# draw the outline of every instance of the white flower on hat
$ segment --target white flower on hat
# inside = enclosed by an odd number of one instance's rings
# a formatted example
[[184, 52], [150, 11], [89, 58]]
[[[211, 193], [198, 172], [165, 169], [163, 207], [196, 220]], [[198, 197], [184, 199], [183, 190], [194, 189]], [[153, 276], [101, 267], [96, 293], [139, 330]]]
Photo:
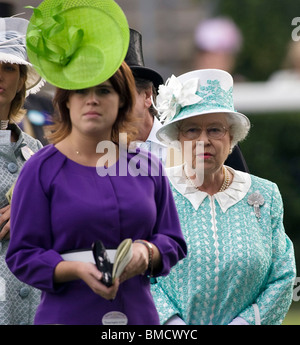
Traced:
[[158, 94], [156, 102], [156, 108], [160, 116], [160, 121], [172, 120], [173, 117], [178, 114], [181, 108], [187, 106], [197, 103], [201, 103], [202, 99], [203, 98], [196, 94], [198, 88], [199, 78], [193, 78], [189, 80], [183, 84], [173, 75], [167, 80], [165, 85], [160, 85]]

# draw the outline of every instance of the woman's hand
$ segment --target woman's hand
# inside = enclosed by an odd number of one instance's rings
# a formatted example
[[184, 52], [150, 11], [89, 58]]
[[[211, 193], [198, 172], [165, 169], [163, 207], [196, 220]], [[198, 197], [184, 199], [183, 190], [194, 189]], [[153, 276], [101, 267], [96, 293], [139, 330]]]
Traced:
[[56, 283], [62, 283], [74, 280], [80, 279], [84, 281], [91, 289], [94, 293], [108, 300], [113, 300], [116, 296], [119, 286], [119, 281], [117, 278], [114, 283], [111, 287], [107, 287], [102, 283], [100, 281], [102, 277], [102, 273], [98, 270], [95, 264], [76, 261], [62, 261], [56, 266], [54, 274], [54, 279]]
[[89, 263], [84, 263], [78, 267], [79, 277], [91, 288], [94, 293], [108, 300], [112, 300], [115, 299], [118, 289], [119, 285], [119, 281], [116, 279], [111, 287], [107, 287], [102, 283], [100, 281], [102, 277], [102, 273], [98, 270], [95, 264]]
[[[9, 239], [10, 237], [10, 215], [11, 207], [12, 206], [8, 205], [1, 209], [0, 210], [0, 233], [0, 241], [4, 239]], [[1, 228], [2, 226], [2, 230]]]
[[120, 283], [121, 283], [135, 276], [140, 274], [144, 274], [148, 267], [149, 263], [149, 254], [148, 250], [146, 246], [140, 243], [133, 243], [132, 246], [132, 251], [133, 255], [131, 260], [127, 266], [125, 268], [119, 279], [120, 279]]

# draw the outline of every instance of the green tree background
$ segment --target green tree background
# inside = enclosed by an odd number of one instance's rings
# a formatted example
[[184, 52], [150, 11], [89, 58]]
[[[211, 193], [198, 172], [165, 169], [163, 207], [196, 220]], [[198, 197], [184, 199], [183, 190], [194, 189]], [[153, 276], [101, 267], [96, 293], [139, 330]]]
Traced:
[[215, 15], [228, 15], [234, 20], [241, 30], [244, 38], [244, 44], [237, 63], [237, 71], [248, 78], [248, 80], [265, 80], [275, 71], [281, 68], [286, 52], [288, 43], [291, 41], [291, 34], [294, 27], [291, 24], [293, 18], [300, 16], [300, 2], [293, 0], [219, 0]]

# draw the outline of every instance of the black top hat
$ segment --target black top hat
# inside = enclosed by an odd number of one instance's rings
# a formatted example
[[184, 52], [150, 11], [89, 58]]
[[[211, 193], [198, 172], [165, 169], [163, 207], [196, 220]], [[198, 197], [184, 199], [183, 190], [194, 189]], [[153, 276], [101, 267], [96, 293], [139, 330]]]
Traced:
[[130, 41], [128, 51], [126, 56], [125, 61], [131, 69], [135, 77], [141, 78], [152, 81], [155, 88], [158, 89], [159, 85], [164, 83], [163, 79], [160, 74], [153, 70], [149, 68], [145, 67], [143, 56], [142, 45], [142, 35], [137, 31], [133, 29], [130, 29]]

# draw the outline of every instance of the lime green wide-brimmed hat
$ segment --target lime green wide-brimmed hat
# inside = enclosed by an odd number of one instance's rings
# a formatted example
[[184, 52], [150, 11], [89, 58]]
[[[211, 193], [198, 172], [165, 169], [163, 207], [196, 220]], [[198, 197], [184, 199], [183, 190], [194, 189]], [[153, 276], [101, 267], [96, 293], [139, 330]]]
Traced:
[[112, 0], [44, 0], [37, 8], [33, 8], [33, 14], [30, 20], [26, 37], [27, 54], [30, 61], [39, 74], [48, 82], [57, 87], [71, 90], [88, 88], [100, 84], [108, 79], [117, 71], [125, 57], [128, 49], [130, 33], [128, 23], [125, 15], [117, 3]]

